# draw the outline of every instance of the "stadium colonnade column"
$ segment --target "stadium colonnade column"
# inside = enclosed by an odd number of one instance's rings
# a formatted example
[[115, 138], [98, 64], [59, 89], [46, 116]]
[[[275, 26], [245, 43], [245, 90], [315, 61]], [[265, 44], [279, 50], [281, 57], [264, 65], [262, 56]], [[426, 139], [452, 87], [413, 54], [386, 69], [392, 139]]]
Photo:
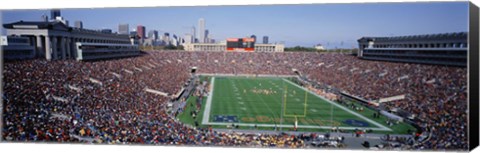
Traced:
[[67, 59], [66, 58], [66, 38], [62, 36], [63, 37], [59, 37], [62, 39], [60, 39], [61, 41], [60, 46], [61, 44], [62, 59], [63, 60]]
[[66, 41], [67, 39], [67, 47], [66, 45], [67, 49], [67, 58], [72, 58], [71, 52], [71, 48], [72, 38], [68, 37], [67, 37]]
[[43, 54], [42, 52], [44, 51], [43, 47], [42, 38], [40, 35], [35, 35], [36, 39], [36, 56], [42, 56]]
[[70, 56], [69, 53], [69, 38], [67, 37], [65, 37], [65, 56], [67, 60]]
[[60, 43], [58, 44], [60, 44], [59, 49], [60, 58], [63, 60], [65, 55], [65, 38], [62, 36], [60, 36], [59, 39]]
[[71, 41], [72, 43], [71, 38], [67, 37], [66, 40], [66, 52], [67, 58], [72, 58], [71, 51]]
[[48, 36], [45, 36], [45, 48], [44, 46], [45, 50], [45, 58], [48, 60], [52, 60], [51, 54], [52, 50], [50, 36], [46, 35]]
[[72, 54], [71, 54], [73, 59], [75, 59], [77, 55], [76, 44], [76, 43], [81, 41], [80, 40], [79, 38], [74, 38], [76, 37], [72, 38], [72, 42], [71, 43], [72, 46], [71, 47]]
[[52, 42], [52, 48], [53, 56], [52, 60], [56, 60], [58, 57], [57, 51], [58, 49], [58, 42], [57, 38], [58, 40], [57, 36], [53, 36], [52, 39], [53, 39]]

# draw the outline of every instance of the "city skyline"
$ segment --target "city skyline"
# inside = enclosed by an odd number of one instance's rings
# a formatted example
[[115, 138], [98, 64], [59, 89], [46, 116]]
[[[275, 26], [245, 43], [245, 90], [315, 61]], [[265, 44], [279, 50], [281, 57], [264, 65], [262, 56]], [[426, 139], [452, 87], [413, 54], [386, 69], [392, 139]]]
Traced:
[[[255, 35], [259, 37], [268, 36], [270, 43], [285, 42], [286, 47], [299, 46], [311, 47], [319, 43], [329, 48], [351, 48], [357, 45], [356, 40], [364, 36], [396, 36], [467, 31], [468, 2], [421, 2], [419, 3], [395, 3], [343, 4], [279, 5], [230, 6], [169, 7], [123, 8], [81, 9], [62, 9], [62, 16], [71, 23], [82, 20], [84, 29], [111, 29], [117, 32], [119, 24], [128, 24], [133, 27], [140, 25], [146, 26], [146, 31], [157, 30], [162, 33], [167, 32], [183, 37], [187, 33], [191, 33], [193, 27], [199, 29], [198, 20], [202, 17], [205, 21], [205, 28], [215, 35], [214, 39], [221, 41], [227, 38], [240, 37]], [[42, 15], [49, 15], [49, 10], [15, 10], [11, 11], [2, 11], [3, 23], [15, 22], [20, 20], [29, 21], [39, 21]], [[199, 34], [191, 34], [197, 37]]]

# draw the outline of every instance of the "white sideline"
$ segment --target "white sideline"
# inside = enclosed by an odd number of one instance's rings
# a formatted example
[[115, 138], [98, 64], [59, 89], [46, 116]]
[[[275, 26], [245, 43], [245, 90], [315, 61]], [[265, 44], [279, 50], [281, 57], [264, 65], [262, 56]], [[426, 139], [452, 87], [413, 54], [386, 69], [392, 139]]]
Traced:
[[210, 112], [212, 100], [213, 94], [214, 85], [215, 77], [212, 77], [211, 83], [210, 86], [210, 90], [205, 107], [202, 120], [202, 124], [208, 124]]
[[[279, 127], [288, 128], [292, 128], [295, 126], [292, 124], [281, 124], [283, 125], [277, 124], [262, 124], [244, 123], [225, 123], [209, 122], [208, 125], [225, 125], [225, 126], [234, 124], [236, 125], [243, 126], [254, 127], [255, 125], [258, 127]], [[389, 129], [379, 128], [361, 127], [338, 127], [338, 129], [346, 130], [365, 129], [370, 129], [376, 131], [389, 131]], [[318, 129], [329, 129], [336, 128], [336, 125], [335, 127], [329, 126], [325, 126], [307, 125], [300, 125], [296, 126], [299, 128]]]

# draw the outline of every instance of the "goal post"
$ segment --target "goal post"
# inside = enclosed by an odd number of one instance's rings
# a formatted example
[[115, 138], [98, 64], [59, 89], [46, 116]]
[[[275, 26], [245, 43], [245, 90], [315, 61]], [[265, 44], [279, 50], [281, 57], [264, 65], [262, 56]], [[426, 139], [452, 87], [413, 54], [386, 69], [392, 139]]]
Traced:
[[284, 87], [283, 104], [283, 116], [290, 117], [306, 117], [307, 113], [308, 97], [308, 93], [305, 89], [304, 99], [302, 104], [303, 106], [303, 114], [300, 115], [295, 113], [293, 114], [288, 114], [287, 111], [288, 106], [287, 103], [291, 103], [293, 102], [289, 102], [288, 97], [288, 86], [285, 85]]

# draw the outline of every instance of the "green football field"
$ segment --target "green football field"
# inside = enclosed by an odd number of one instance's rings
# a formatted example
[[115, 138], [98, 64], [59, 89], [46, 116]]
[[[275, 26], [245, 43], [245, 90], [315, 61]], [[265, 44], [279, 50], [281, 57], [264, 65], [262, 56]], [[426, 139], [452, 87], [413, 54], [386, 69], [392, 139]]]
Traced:
[[[215, 77], [209, 77], [210, 87], [210, 91], [209, 96], [204, 98], [205, 100], [202, 106], [202, 114], [195, 120], [203, 126], [208, 125], [219, 127], [223, 127], [234, 124], [244, 128], [259, 127], [279, 128], [292, 129], [296, 124], [299, 129], [308, 129], [308, 131], [331, 129], [335, 127], [346, 130], [361, 129], [371, 129], [375, 131], [390, 133], [405, 133], [406, 129], [411, 129], [410, 125], [402, 123], [392, 127], [386, 125], [385, 121], [386, 117], [376, 118], [372, 118], [374, 111], [366, 108], [362, 111], [353, 110], [338, 103], [327, 100], [309, 91], [286, 78], [248, 77]], [[181, 114], [181, 120], [186, 120], [192, 122], [186, 114]], [[189, 100], [192, 104], [195, 100]]]

